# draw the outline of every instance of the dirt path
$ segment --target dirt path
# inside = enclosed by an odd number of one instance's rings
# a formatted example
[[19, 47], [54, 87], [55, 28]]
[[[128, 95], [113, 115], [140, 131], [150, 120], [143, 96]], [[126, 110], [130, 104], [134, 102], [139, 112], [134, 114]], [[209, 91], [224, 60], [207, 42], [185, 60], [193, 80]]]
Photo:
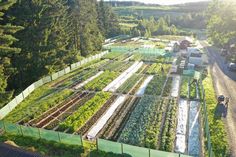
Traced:
[[226, 128], [228, 135], [228, 139], [230, 146], [231, 155], [232, 157], [236, 157], [236, 80], [236, 73], [228, 71], [227, 66], [224, 61], [222, 57], [217, 52], [216, 54], [216, 50], [210, 47], [208, 48], [209, 60], [210, 65], [209, 67], [212, 75], [215, 88], [217, 95], [224, 95], [229, 97], [230, 101], [228, 110], [226, 118], [224, 120], [226, 127]]

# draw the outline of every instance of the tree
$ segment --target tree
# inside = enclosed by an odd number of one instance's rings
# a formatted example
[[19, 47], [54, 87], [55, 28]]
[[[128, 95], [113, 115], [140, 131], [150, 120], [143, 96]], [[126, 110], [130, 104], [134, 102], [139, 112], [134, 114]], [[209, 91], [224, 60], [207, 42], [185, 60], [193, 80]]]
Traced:
[[11, 98], [13, 94], [13, 91], [9, 91], [7, 90], [9, 78], [11, 76], [15, 73], [15, 69], [12, 65], [12, 58], [15, 54], [20, 53], [20, 49], [18, 48], [13, 47], [12, 44], [18, 40], [12, 35], [18, 31], [22, 29], [22, 27], [16, 26], [13, 25], [9, 23], [7, 24], [4, 23], [4, 20], [6, 17], [4, 13], [6, 11], [14, 4], [14, 1], [0, 1], [0, 23], [1, 21], [0, 28], [0, 76], [0, 107], [1, 107], [7, 103]]
[[106, 38], [112, 37], [117, 35], [121, 32], [119, 24], [118, 18], [113, 12], [111, 7], [105, 4], [103, 0], [102, 0], [97, 4], [98, 20], [98, 24], [100, 29], [103, 34], [103, 36], [108, 37]]
[[[69, 17], [68, 14], [68, 8], [65, 4], [65, 1], [57, 0], [39, 0], [35, 1], [27, 0], [22, 1], [18, 1], [13, 7], [9, 13], [16, 18], [12, 21], [18, 25], [22, 25], [25, 29], [16, 33], [16, 37], [20, 40], [14, 44], [22, 49], [22, 53], [14, 56], [14, 64], [18, 69], [19, 72], [11, 79], [13, 87], [22, 88], [30, 84], [35, 81], [39, 78], [50, 73], [61, 70], [63, 68], [74, 61], [75, 56], [74, 51], [70, 51], [68, 48], [70, 38], [70, 34], [68, 30], [69, 23], [68, 22]], [[23, 11], [24, 15], [21, 15]]]

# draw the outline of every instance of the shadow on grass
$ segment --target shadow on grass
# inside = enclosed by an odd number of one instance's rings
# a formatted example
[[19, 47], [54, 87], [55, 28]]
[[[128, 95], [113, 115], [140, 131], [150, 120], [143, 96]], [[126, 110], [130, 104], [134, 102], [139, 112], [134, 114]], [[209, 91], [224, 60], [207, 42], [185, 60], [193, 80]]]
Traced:
[[87, 157], [133, 157], [131, 155], [127, 154], [117, 154], [110, 152], [106, 152], [94, 150], [95, 151], [91, 151], [90, 154], [89, 153]]
[[215, 119], [221, 119], [223, 117], [224, 119], [227, 115], [228, 111], [228, 107], [222, 104], [217, 104], [215, 109], [214, 118]]

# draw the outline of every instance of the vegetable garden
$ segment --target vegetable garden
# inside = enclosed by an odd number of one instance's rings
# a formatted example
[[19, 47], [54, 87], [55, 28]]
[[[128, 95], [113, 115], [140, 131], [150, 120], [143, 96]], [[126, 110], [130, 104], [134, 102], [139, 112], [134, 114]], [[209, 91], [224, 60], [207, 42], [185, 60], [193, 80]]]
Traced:
[[[175, 141], [178, 123], [179, 107], [178, 98], [193, 99], [197, 98], [197, 89], [196, 84], [189, 84], [189, 78], [180, 76], [171, 76], [170, 73], [172, 57], [166, 58], [162, 56], [166, 55], [164, 51], [159, 49], [149, 49], [145, 51], [145, 47], [136, 51], [132, 48], [121, 51], [117, 49], [105, 55], [100, 59], [92, 61], [53, 81], [45, 84], [35, 90], [25, 99], [11, 112], [3, 119], [10, 122], [58, 131], [73, 134], [80, 134], [85, 138], [92, 140], [98, 137], [109, 139], [128, 144], [154, 149], [159, 149], [165, 151], [174, 152], [175, 148]], [[175, 89], [175, 96], [171, 95]]]

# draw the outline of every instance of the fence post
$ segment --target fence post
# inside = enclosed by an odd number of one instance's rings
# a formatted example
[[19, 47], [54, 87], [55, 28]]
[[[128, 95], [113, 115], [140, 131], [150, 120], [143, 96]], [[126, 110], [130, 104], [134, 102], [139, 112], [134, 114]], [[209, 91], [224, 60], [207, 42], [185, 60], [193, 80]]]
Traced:
[[5, 121], [3, 119], [3, 127], [5, 132], [8, 132], [6, 130]]
[[98, 138], [96, 138], [96, 146], [98, 152]]
[[20, 131], [22, 135], [23, 136], [24, 136], [21, 125], [19, 125], [20, 127]]
[[151, 151], [149, 147], [149, 157], [151, 157]]
[[121, 151], [123, 157], [123, 143], [121, 143]]
[[58, 135], [59, 142], [61, 142], [61, 138], [60, 137], [59, 132], [57, 133]]
[[41, 135], [39, 127], [38, 129], [39, 139], [41, 139]]
[[82, 147], [83, 146], [83, 142], [82, 137], [83, 136], [79, 135], [80, 137]]

